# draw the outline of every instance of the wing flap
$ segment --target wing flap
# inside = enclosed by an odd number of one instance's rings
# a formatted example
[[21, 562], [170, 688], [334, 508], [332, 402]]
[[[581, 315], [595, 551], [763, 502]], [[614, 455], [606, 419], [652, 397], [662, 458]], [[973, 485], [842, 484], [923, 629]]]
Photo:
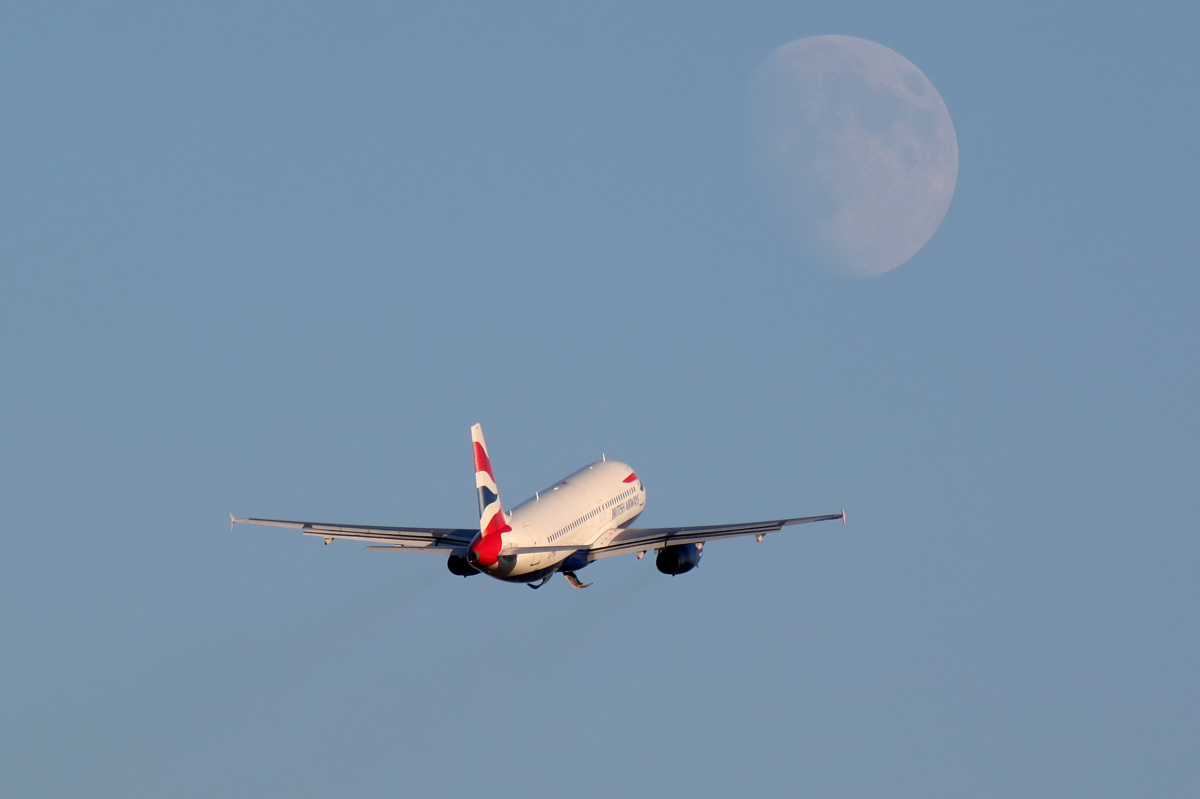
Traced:
[[588, 557], [590, 561], [633, 552], [661, 549], [665, 547], [693, 543], [702, 543], [713, 540], [754, 535], [764, 535], [778, 531], [787, 526], [833, 520], [844, 520], [844, 512], [834, 514], [738, 524], [664, 528], [632, 528], [621, 531], [608, 544], [588, 550]]
[[468, 551], [467, 547], [454, 547], [439, 545], [372, 545], [364, 547], [364, 551], [383, 552], [410, 552], [447, 555], [458, 555], [464, 558]]
[[468, 546], [477, 531], [472, 529], [419, 527], [384, 527], [251, 518], [239, 518], [231, 516], [231, 522], [298, 529], [306, 535], [330, 539], [343, 539], [397, 545], [403, 549], [438, 551], [446, 552]]

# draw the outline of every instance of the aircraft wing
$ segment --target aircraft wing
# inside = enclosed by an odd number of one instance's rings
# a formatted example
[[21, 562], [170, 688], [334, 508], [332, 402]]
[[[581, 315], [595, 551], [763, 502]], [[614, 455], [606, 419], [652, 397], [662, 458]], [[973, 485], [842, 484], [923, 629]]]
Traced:
[[661, 549], [668, 546], [706, 542], [712, 540], [752, 535], [759, 536], [778, 531], [786, 526], [841, 519], [845, 525], [845, 511], [833, 514], [738, 524], [683, 527], [653, 528], [632, 528], [621, 531], [607, 544], [587, 550], [589, 561], [627, 553]]
[[420, 551], [445, 554], [463, 554], [478, 530], [466, 529], [419, 527], [382, 527], [252, 518], [238, 518], [231, 515], [231, 529], [234, 524], [240, 523], [300, 529], [303, 534], [324, 538], [328, 542], [333, 539], [348, 539], [388, 545], [368, 548], [372, 549]]

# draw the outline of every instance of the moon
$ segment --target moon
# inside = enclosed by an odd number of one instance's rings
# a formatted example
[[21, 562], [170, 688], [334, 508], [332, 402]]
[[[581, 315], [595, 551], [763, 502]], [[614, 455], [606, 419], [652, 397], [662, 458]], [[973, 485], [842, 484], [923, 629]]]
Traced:
[[802, 252], [826, 268], [858, 277], [883, 274], [908, 261], [928, 242], [943, 221], [954, 193], [958, 169], [957, 137], [944, 101], [927, 77], [911, 62], [883, 45], [853, 37], [829, 35], [798, 39], [774, 50], [761, 62], [750, 87], [750, 113], [754, 161], [772, 209]]

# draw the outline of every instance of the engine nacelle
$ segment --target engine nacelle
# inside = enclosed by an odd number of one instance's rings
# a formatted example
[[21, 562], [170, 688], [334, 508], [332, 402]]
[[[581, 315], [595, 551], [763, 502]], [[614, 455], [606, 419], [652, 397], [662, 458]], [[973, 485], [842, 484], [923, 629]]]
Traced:
[[677, 575], [685, 573], [696, 567], [700, 561], [702, 554], [701, 544], [684, 544], [682, 545], [669, 546], [660, 550], [656, 558], [656, 567], [662, 574]]
[[447, 558], [447, 568], [454, 575], [466, 577], [472, 576], [480, 573], [468, 560], [466, 557], [452, 554]]

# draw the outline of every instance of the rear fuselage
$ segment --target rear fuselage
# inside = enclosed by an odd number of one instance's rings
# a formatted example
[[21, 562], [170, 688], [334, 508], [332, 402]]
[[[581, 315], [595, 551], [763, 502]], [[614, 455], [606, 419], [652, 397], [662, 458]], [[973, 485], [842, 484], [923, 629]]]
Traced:
[[[480, 567], [480, 571], [498, 579], [514, 582], [532, 582], [562, 569], [580, 568], [587, 563], [580, 556], [579, 563], [570, 562], [577, 551], [603, 545], [641, 513], [645, 502], [645, 490], [640, 479], [626, 463], [604, 460], [584, 467], [514, 508], [506, 518], [510, 531], [504, 532], [498, 561], [490, 567]], [[525, 548], [538, 548], [544, 551], [519, 552]]]

